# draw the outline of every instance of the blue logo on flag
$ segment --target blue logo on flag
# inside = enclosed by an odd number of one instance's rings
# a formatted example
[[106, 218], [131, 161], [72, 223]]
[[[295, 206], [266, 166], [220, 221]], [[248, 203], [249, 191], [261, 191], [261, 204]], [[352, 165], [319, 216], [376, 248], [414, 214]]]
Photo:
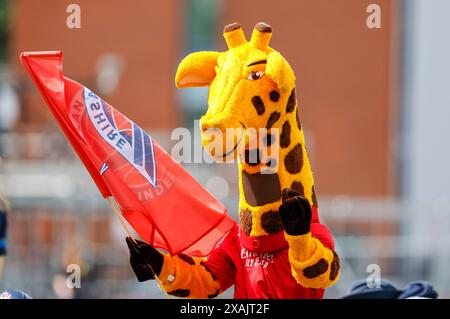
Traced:
[[[118, 112], [112, 113], [112, 108], [87, 88], [84, 88], [84, 97], [86, 110], [93, 125], [102, 138], [119, 153], [156, 189], [156, 165], [154, 157], [153, 143], [151, 137], [137, 125]], [[102, 175], [106, 172], [109, 167], [105, 162], [100, 169]], [[117, 124], [116, 120], [120, 120], [120, 129]]]

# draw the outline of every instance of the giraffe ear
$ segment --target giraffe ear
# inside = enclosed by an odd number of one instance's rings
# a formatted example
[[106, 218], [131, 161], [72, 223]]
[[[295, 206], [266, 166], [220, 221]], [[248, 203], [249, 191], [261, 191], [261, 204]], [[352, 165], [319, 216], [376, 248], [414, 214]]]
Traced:
[[178, 67], [176, 75], [175, 82], [177, 88], [196, 87], [209, 86], [215, 77], [216, 73], [215, 68], [217, 64], [217, 59], [220, 53], [213, 51], [201, 51], [190, 54], [181, 61]]
[[268, 54], [266, 69], [265, 70], [266, 76], [275, 82], [280, 90], [287, 92], [291, 91], [295, 84], [295, 75], [291, 67], [284, 57], [279, 53], [274, 51]]

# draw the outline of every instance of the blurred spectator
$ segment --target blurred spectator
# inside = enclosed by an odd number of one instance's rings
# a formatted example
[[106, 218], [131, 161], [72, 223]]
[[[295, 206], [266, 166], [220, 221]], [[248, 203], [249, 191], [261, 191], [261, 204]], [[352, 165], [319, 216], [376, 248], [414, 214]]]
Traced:
[[368, 284], [367, 279], [361, 279], [354, 283], [351, 288], [350, 291], [343, 299], [434, 299], [438, 298], [438, 294], [431, 283], [424, 281], [418, 281], [410, 282], [405, 288], [401, 289], [396, 288], [392, 283], [386, 280], [380, 280], [379, 287], [370, 287]]
[[[0, 132], [7, 132], [13, 129], [17, 123], [19, 116], [20, 111], [19, 98], [16, 92], [11, 84], [8, 80], [8, 77], [3, 74], [0, 69]], [[6, 81], [2, 81], [4, 77]]]
[[7, 247], [7, 214], [10, 208], [9, 204], [5, 197], [0, 192], [0, 283], [1, 283], [5, 258]]
[[0, 294], [0, 299], [32, 299], [30, 295], [22, 291], [14, 289], [8, 289], [6, 290]]
[[0, 157], [4, 152], [4, 137], [5, 133], [11, 132], [15, 128], [17, 123], [19, 119], [20, 111], [20, 106], [19, 97], [13, 86], [10, 75], [7, 68], [0, 63]]

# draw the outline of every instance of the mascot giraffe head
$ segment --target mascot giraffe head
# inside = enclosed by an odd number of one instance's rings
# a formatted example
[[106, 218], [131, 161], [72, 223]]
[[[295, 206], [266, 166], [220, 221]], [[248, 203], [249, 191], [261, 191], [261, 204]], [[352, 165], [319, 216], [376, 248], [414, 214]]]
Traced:
[[[224, 35], [228, 48], [226, 52], [203, 51], [190, 54], [179, 65], [176, 76], [176, 84], [177, 88], [209, 86], [208, 109], [200, 121], [202, 136], [202, 143], [205, 148], [214, 141], [210, 131], [221, 132], [227, 141], [222, 143], [222, 149], [211, 154], [216, 159], [232, 154], [236, 157], [240, 149], [245, 149], [244, 156], [239, 158], [240, 224], [246, 234], [254, 237], [278, 233], [283, 229], [278, 211], [281, 201], [282, 191], [287, 188], [293, 189], [308, 199], [312, 205], [317, 205], [314, 191], [313, 180], [298, 113], [295, 92], [295, 75], [289, 64], [283, 56], [268, 45], [272, 34], [272, 27], [260, 21], [254, 28], [251, 39], [247, 41], [240, 25], [236, 23], [228, 25], [224, 28]], [[264, 139], [265, 154], [269, 154], [269, 158], [262, 159], [260, 146], [250, 149], [248, 136], [240, 133], [230, 136], [227, 132], [229, 128], [237, 132], [251, 129], [260, 133], [260, 129], [267, 129]], [[276, 173], [264, 174], [261, 169], [277, 166]], [[279, 151], [277, 158], [270, 158], [271, 150], [275, 145]], [[271, 134], [276, 129], [280, 134]]]

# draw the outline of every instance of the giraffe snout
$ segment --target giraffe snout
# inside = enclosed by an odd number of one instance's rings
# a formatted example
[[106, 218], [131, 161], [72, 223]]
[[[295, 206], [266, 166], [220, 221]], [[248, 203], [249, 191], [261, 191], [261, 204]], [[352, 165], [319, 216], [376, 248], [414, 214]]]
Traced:
[[[239, 145], [241, 141], [243, 133], [243, 127], [237, 122], [232, 119], [226, 118], [219, 118], [215, 116], [211, 118], [203, 117], [200, 122], [200, 127], [202, 134], [202, 143], [206, 150], [214, 157], [222, 157], [222, 155], [228, 155], [235, 151]], [[235, 122], [239, 124], [235, 125], [234, 126]]]
[[214, 130], [220, 131], [220, 129], [218, 125], [216, 124], [204, 121], [201, 121], [200, 126], [202, 134], [203, 133]]
[[210, 143], [214, 142], [218, 138], [222, 138], [223, 132], [225, 132], [225, 128], [221, 123], [216, 120], [210, 118], [210, 119], [203, 117], [200, 122], [200, 127], [202, 135], [202, 144], [205, 146]]

